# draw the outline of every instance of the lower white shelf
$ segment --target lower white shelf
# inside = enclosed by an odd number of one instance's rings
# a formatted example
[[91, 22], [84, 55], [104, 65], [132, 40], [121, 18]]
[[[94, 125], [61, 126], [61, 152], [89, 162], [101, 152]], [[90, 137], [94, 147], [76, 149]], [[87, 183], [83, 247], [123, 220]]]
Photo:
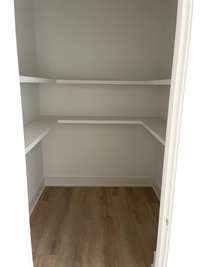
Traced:
[[74, 125], [76, 124], [83, 125], [134, 125], [141, 124], [141, 120], [137, 118], [133, 118], [129, 117], [130, 118], [114, 117], [97, 117], [91, 116], [93, 117], [70, 117], [58, 118], [57, 123], [59, 124], [63, 124]]
[[30, 151], [46, 136], [56, 123], [56, 121], [55, 119], [47, 118], [40, 118], [36, 120], [26, 125], [25, 124], [24, 130], [25, 148], [25, 154], [26, 154]]
[[57, 123], [61, 124], [65, 124], [72, 125], [76, 124], [83, 125], [81, 124], [92, 125], [140, 125], [144, 127], [147, 131], [163, 145], [165, 145], [166, 122], [165, 120], [158, 118], [140, 118], [130, 117], [126, 118], [116, 117], [103, 117], [105, 118], [97, 117], [68, 117], [64, 118], [57, 119]]
[[38, 144], [49, 132], [56, 124], [77, 125], [135, 125], [140, 125], [143, 127], [155, 138], [163, 145], [165, 145], [166, 121], [162, 119], [158, 118], [135, 118], [131, 117], [127, 118], [115, 117], [69, 117], [40, 117], [40, 118], [24, 126], [25, 138], [25, 152], [26, 154]]
[[166, 120], [158, 118], [142, 118], [142, 124], [145, 129], [151, 134], [163, 145], [165, 145], [166, 128], [167, 124]]

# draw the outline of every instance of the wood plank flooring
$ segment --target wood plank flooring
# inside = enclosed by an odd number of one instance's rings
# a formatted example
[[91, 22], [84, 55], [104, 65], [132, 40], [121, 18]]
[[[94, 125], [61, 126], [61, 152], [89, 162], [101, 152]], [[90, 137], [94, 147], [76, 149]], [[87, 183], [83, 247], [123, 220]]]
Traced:
[[32, 244], [34, 263], [34, 267], [150, 267], [153, 260], [153, 252], [156, 246], [157, 230], [159, 207], [159, 203], [152, 189], [151, 188], [125, 187], [109, 187], [104, 188], [96, 187], [87, 187], [59, 188], [52, 187], [46, 188], [35, 209], [31, 217], [31, 226]]

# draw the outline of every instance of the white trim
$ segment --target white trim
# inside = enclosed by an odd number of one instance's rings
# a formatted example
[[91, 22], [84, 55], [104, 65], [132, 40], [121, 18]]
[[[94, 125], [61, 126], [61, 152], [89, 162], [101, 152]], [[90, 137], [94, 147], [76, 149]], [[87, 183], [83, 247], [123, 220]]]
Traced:
[[45, 188], [45, 186], [44, 181], [43, 181], [38, 188], [38, 189], [32, 198], [29, 203], [29, 214], [31, 215], [40, 198]]
[[149, 177], [140, 177], [142, 178], [134, 177], [122, 177], [124, 178], [116, 177], [45, 177], [45, 186], [52, 186], [65, 187], [70, 186], [68, 187], [77, 186], [92, 186], [90, 187], [106, 186], [110, 187], [111, 186], [135, 186], [139, 187], [141, 186], [152, 187], [153, 183], [153, 179]]
[[157, 250], [155, 261], [155, 267], [166, 267], [169, 247], [169, 243], [171, 224], [175, 184], [176, 176], [176, 166], [178, 151], [180, 130], [181, 126], [182, 111], [185, 80], [190, 43], [190, 36], [192, 20], [192, 16], [193, 0], [178, 0], [178, 9], [177, 22], [175, 46], [173, 63], [172, 74], [172, 80], [169, 103], [168, 124], [167, 128], [165, 152], [164, 159], [164, 163], [162, 185], [161, 197], [160, 212], [158, 234]]

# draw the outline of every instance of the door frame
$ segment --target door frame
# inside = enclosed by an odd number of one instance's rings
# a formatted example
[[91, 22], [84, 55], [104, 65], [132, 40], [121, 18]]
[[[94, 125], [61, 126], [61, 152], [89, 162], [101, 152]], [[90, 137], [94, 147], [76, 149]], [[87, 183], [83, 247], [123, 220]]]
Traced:
[[172, 218], [174, 197], [176, 178], [176, 174], [178, 153], [180, 136], [183, 104], [185, 88], [185, 82], [190, 44], [193, 8], [193, 0], [178, 0], [176, 30], [174, 52], [170, 93], [169, 102], [169, 107], [165, 147], [162, 184], [160, 207], [158, 234], [157, 245], [154, 262], [154, 267], [167, 267], [167, 262], [169, 246], [170, 233]]
[[7, 0], [5, 1], [0, 1], [0, 56], [1, 60], [0, 64], [1, 82], [1, 101], [0, 108], [1, 120], [0, 143], [0, 157], [1, 165], [0, 169], [1, 173], [0, 184], [0, 208], [1, 212], [0, 229], [0, 259], [1, 265], [9, 267], [14, 266], [33, 267], [29, 218], [28, 201], [28, 196], [25, 159], [22, 113], [18, 64], [16, 40], [14, 3], [14, 0]]
[[[31, 251], [31, 244], [28, 209], [28, 199], [26, 183], [26, 172], [23, 141], [23, 129], [21, 108], [21, 104], [17, 63], [17, 57], [16, 42], [14, 22], [14, 9], [13, 0], [2, 1], [0, 12], [0, 22], [2, 26], [2, 37], [5, 41], [0, 43], [1, 59], [3, 81], [2, 88], [3, 86], [2, 94], [4, 98], [3, 105], [1, 105], [2, 113], [8, 110], [9, 112], [2, 124], [10, 126], [10, 131], [7, 131], [2, 138], [1, 154], [3, 155], [4, 163], [1, 170], [5, 172], [6, 179], [2, 179], [1, 185], [4, 190], [5, 194], [2, 194], [2, 205], [3, 203], [6, 218], [4, 227], [1, 227], [6, 236], [2, 235], [3, 251], [1, 259], [2, 264], [11, 266], [15, 265], [28, 266], [32, 266]], [[176, 165], [178, 154], [179, 138], [181, 126], [182, 110], [184, 94], [184, 88], [190, 41], [190, 33], [192, 21], [192, 14], [193, 0], [178, 0], [178, 5], [177, 22], [171, 86], [170, 94], [169, 109], [163, 172], [163, 181], [161, 197], [157, 248], [155, 258], [155, 267], [167, 267], [167, 259], [172, 216], [176, 174]], [[7, 213], [5, 209], [21, 211], [22, 217], [18, 216], [14, 220], [12, 212]], [[13, 177], [17, 175], [18, 179], [16, 187], [13, 187]], [[14, 100], [8, 109], [6, 108], [12, 97]], [[5, 202], [7, 192], [11, 197]], [[20, 233], [20, 238], [16, 239], [16, 232]], [[12, 148], [12, 158], [8, 153]], [[10, 194], [10, 188], [13, 188], [13, 194]], [[13, 257], [9, 257], [10, 253], [17, 256]], [[6, 166], [13, 166], [7, 170]], [[16, 129], [18, 129], [19, 134], [16, 134]], [[9, 119], [12, 123], [8, 124]], [[10, 27], [4, 27], [5, 24]]]

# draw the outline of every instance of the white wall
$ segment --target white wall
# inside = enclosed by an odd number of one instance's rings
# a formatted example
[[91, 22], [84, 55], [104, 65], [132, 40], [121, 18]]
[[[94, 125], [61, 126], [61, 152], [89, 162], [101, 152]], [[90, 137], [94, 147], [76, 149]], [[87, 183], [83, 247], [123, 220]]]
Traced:
[[32, 0], [15, 0], [15, 14], [16, 24], [17, 40], [18, 56], [19, 66], [19, 70], [21, 75], [35, 75], [37, 72], [37, 68], [36, 63], [37, 59], [36, 54], [36, 45], [35, 41], [34, 22], [33, 9], [32, 4]]
[[37, 199], [38, 195], [43, 187], [44, 187], [43, 170], [42, 152], [41, 148], [41, 144], [38, 145], [26, 155], [26, 159], [27, 179], [28, 185], [29, 201], [29, 205], [30, 211], [31, 211]]
[[169, 98], [170, 90], [169, 86], [160, 86], [158, 91], [157, 94], [158, 102], [157, 100], [157, 105], [159, 117], [164, 118], [162, 119], [167, 119], [168, 111]]
[[[40, 74], [52, 77], [57, 77], [73, 79], [155, 79], [170, 78], [176, 17], [176, 1], [172, 0], [165, 1], [157, 0], [124, 0], [106, 1], [92, 0], [82, 1], [62, 0], [56, 1], [50, 0], [46, 1], [33, 0], [34, 6], [36, 38], [36, 46], [38, 58], [38, 65]], [[114, 128], [98, 127], [69, 127], [65, 126], [56, 129], [44, 142], [43, 147], [44, 172], [46, 177], [85, 177], [89, 176], [98, 177], [124, 176], [133, 177], [154, 177], [156, 185], [160, 188], [161, 184], [163, 152], [163, 148], [159, 148], [154, 139], [145, 135], [142, 129], [118, 127]], [[128, 116], [167, 117], [169, 90], [167, 86], [130, 87], [122, 86], [93, 86], [40, 85], [39, 90], [41, 115], [114, 116]], [[156, 165], [151, 162], [156, 158]], [[117, 144], [121, 144], [120, 151]], [[104, 150], [106, 156], [102, 156]]]
[[26, 124], [30, 122], [39, 116], [40, 112], [39, 111], [39, 99], [38, 86], [34, 84], [21, 84], [21, 96], [22, 102], [23, 120], [24, 124]]
[[[16, 32], [18, 55], [19, 71], [21, 75], [37, 75], [37, 63], [36, 48], [33, 11], [32, 0], [15, 0], [15, 10]], [[21, 87], [21, 91], [23, 114], [23, 118], [24, 124], [28, 123], [39, 115], [39, 105], [38, 107], [39, 102], [38, 89], [37, 91], [38, 85], [33, 84], [33, 85], [22, 84]]]
[[163, 161], [165, 149], [162, 145], [159, 144], [161, 143], [156, 142], [154, 148], [156, 152], [155, 151], [156, 156], [156, 160], [155, 173], [153, 181], [154, 179], [154, 185], [159, 192], [157, 193], [161, 193], [162, 179], [163, 163]]
[[[33, 75], [37, 75], [37, 62], [35, 42], [34, 19], [33, 15], [32, 0], [15, 0], [15, 8], [16, 30], [17, 34], [18, 56], [20, 74]], [[27, 178], [28, 188], [29, 202], [30, 208], [31, 208], [44, 180], [43, 179], [42, 152], [41, 147], [39, 144], [36, 149], [32, 150], [26, 157], [27, 171]], [[30, 85], [24, 83], [21, 87], [21, 95], [23, 115], [23, 123], [26, 124], [38, 117], [40, 113], [39, 108], [39, 102], [38, 85], [34, 84]]]
[[[16, 11], [20, 64], [23, 73], [23, 68], [30, 73], [35, 68], [38, 73], [44, 76], [83, 79], [155, 79], [170, 78], [174, 35], [175, 29], [176, 1], [144, 0], [91, 1], [73, 1], [69, 0], [49, 1], [28, 0], [23, 7], [23, 0], [16, 0], [17, 7]], [[98, 127], [73, 127], [58, 128], [45, 139], [43, 146], [44, 171], [45, 177], [107, 177], [116, 176], [157, 178], [156, 183], [161, 186], [162, 154], [155, 146], [155, 140], [144, 133], [144, 130], [133, 127], [125, 129], [121, 127], [114, 128]], [[22, 86], [22, 102], [24, 113], [24, 123], [28, 122], [40, 114], [44, 115], [115, 116], [134, 116], [161, 117], [166, 118], [167, 114], [169, 90], [169, 86], [133, 86], [70, 86], [50, 84], [46, 85], [39, 85], [39, 91], [33, 86]], [[100, 143], [102, 151], [106, 151], [105, 159], [98, 154]], [[80, 150], [78, 149], [87, 144], [87, 149]], [[120, 152], [117, 143], [121, 143]], [[107, 167], [103, 169], [106, 160]], [[127, 155], [120, 158], [120, 154]]]
[[59, 126], [51, 133], [48, 136], [43, 143], [43, 151], [44, 173], [45, 177], [50, 177], [83, 178], [145, 178], [153, 179], [155, 172], [155, 164], [156, 158], [154, 153], [154, 143], [151, 139], [150, 135], [140, 126], [126, 126], [122, 127], [118, 126], [80, 126]]
[[[33, 11], [32, 0], [15, 0], [15, 10], [16, 32], [17, 44], [18, 52], [18, 56], [19, 70], [21, 75], [37, 75], [37, 63], [35, 34], [34, 21], [34, 16]], [[24, 125], [25, 124], [36, 118], [39, 114], [39, 104], [38, 85], [34, 84], [30, 85], [24, 83], [21, 87], [21, 91], [23, 114]]]
[[[154, 180], [159, 190], [161, 186], [163, 151], [163, 147], [142, 128], [137, 126], [128, 127], [124, 126], [59, 126], [43, 141], [43, 150], [44, 176], [50, 178], [111, 178], [116, 177], [127, 178], [137, 178]], [[63, 116], [67, 115], [76, 116], [125, 116], [166, 117], [168, 102], [169, 87], [149, 86], [72, 86], [47, 84], [49, 85], [39, 85], [40, 105], [40, 109], [41, 115], [52, 115]]]
[[62, 77], [72, 79], [121, 79], [127, 80], [156, 79], [169, 78], [171, 75], [171, 70], [176, 14], [176, 5], [177, 1], [171, 0], [166, 1], [160, 0], [112, 0], [108, 1], [104, 0], [66, 0], [42, 0], [33, 0], [35, 15], [35, 23], [37, 50], [39, 72], [44, 75], [51, 77]]
[[165, 96], [161, 97], [161, 95], [168, 95], [169, 91], [169, 87], [149, 86], [99, 86], [95, 85], [85, 86], [79, 86], [53, 85], [49, 84], [47, 85], [40, 85], [39, 96], [40, 94], [40, 111], [42, 115], [49, 115], [94, 116], [129, 116], [160, 117], [165, 115], [168, 105], [168, 100]]
[[[101, 178], [134, 178], [154, 180], [155, 185], [160, 189], [161, 184], [163, 157], [163, 147], [140, 127], [136, 126], [129, 127], [123, 126], [114, 126], [110, 127], [106, 126], [59, 126], [43, 141], [43, 150], [44, 176], [48, 178], [47, 183], [55, 178], [54, 184], [62, 178]], [[39, 85], [40, 105], [40, 109], [41, 115], [52, 115], [63, 116], [67, 115], [76, 116], [133, 116], [156, 117], [167, 117], [169, 87], [149, 86], [93, 86], [82, 86], [50, 85]], [[66, 180], [66, 185], [70, 179]]]
[[[176, 17], [176, 1], [119, 0], [111, 1], [56, 1], [45, 1], [33, 0], [34, 7], [36, 38], [36, 46], [38, 58], [38, 69], [40, 74], [48, 76], [75, 79], [156, 79], [170, 78]], [[144, 134], [142, 129], [118, 127], [114, 128], [98, 127], [69, 127], [65, 126], [56, 129], [45, 140], [43, 145], [44, 177], [111, 177], [115, 176], [128, 177], [145, 177], [154, 178], [157, 188], [161, 187], [163, 148], [159, 148], [154, 139]], [[167, 117], [169, 90], [168, 86], [93, 86], [57, 85], [39, 85], [40, 109], [40, 115], [81, 116], [128, 116]], [[100, 151], [105, 151], [105, 157], [99, 156]], [[117, 143], [121, 144], [119, 153]], [[127, 155], [120, 158], [120, 154]], [[151, 162], [156, 159], [156, 164]]]

